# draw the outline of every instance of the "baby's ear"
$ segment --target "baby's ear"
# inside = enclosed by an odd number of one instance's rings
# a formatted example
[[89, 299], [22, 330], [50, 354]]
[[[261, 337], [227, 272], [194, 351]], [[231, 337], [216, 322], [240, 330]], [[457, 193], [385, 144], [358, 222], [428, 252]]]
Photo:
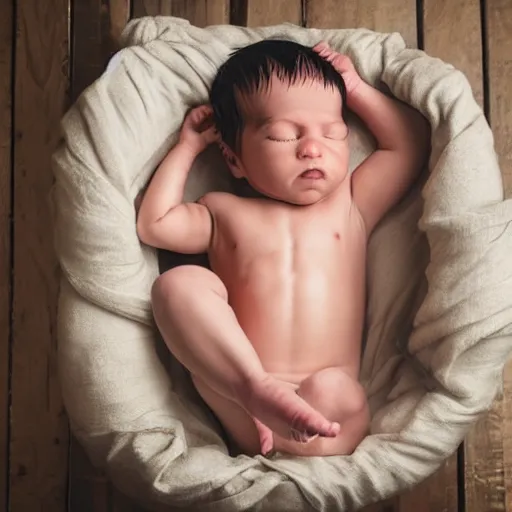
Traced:
[[218, 143], [222, 154], [228, 166], [232, 173], [235, 178], [241, 178], [245, 177], [242, 164], [240, 160], [230, 147], [222, 140]]

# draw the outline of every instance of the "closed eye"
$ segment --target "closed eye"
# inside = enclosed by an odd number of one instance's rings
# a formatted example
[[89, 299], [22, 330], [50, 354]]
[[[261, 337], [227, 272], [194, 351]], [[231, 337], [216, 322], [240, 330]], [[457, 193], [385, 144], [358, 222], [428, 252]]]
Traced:
[[270, 136], [267, 137], [267, 139], [272, 141], [279, 142], [288, 142], [295, 141], [298, 139], [296, 138], [277, 138]]
[[333, 127], [324, 134], [324, 137], [329, 139], [336, 140], [345, 140], [348, 135], [348, 127], [345, 125], [338, 125], [334, 127]]

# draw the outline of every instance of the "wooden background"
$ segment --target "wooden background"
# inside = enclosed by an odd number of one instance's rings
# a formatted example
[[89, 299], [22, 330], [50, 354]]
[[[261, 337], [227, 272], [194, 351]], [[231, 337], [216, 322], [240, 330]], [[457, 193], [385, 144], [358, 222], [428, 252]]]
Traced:
[[[130, 16], [166, 14], [184, 17], [198, 25], [225, 23], [263, 25], [287, 21], [311, 27], [365, 27], [385, 32], [400, 31], [408, 42], [450, 62], [466, 73], [493, 128], [509, 197], [512, 190], [512, 0], [225, 0], [0, 0], [0, 229], [3, 235], [0, 239], [0, 510], [59, 512], [142, 511], [112, 488], [102, 473], [94, 470], [70, 435], [57, 379], [55, 326], [58, 273], [50, 236], [50, 219], [46, 199], [52, 180], [49, 158], [57, 142], [59, 120], [69, 105], [102, 71], [115, 46], [115, 41]], [[504, 397], [497, 402], [489, 415], [475, 426], [456, 456], [451, 457], [437, 474], [411, 492], [368, 510], [384, 512], [485, 512], [512, 511], [512, 366], [505, 374]]]

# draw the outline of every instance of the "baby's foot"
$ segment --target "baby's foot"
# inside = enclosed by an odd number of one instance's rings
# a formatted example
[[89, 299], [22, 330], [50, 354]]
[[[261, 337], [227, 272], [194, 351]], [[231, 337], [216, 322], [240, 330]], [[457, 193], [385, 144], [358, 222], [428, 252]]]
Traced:
[[326, 437], [335, 437], [340, 431], [340, 424], [328, 420], [294, 392], [290, 385], [269, 375], [265, 375], [264, 377], [251, 383], [247, 399], [243, 405], [249, 414], [254, 418], [259, 434], [262, 452], [266, 453], [272, 449], [273, 445], [272, 431], [286, 439], [292, 439], [307, 442], [317, 436]]

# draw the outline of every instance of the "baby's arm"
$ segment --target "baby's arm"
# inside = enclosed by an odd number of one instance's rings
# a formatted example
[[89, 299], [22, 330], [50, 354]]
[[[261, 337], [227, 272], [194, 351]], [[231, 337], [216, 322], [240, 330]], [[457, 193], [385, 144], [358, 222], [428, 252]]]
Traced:
[[362, 80], [357, 88], [348, 96], [348, 107], [362, 119], [377, 140], [377, 150], [366, 159], [354, 172], [352, 186], [354, 202], [360, 211], [369, 234], [381, 219], [405, 194], [418, 177], [426, 160], [429, 145], [428, 128], [425, 121], [417, 111], [385, 95]]
[[203, 128], [212, 110], [206, 106], [195, 108], [185, 119], [179, 142], [168, 154], [158, 168], [144, 196], [138, 213], [137, 232], [141, 241], [150, 246], [182, 253], [197, 253], [206, 252], [211, 236], [211, 217], [206, 205], [195, 203], [182, 203], [187, 176], [196, 157], [205, 147], [217, 138], [213, 127]]
[[387, 211], [399, 201], [418, 177], [426, 160], [430, 146], [429, 127], [426, 121], [419, 112], [387, 96], [363, 81], [356, 72], [349, 58], [318, 45], [317, 51], [334, 65], [345, 79], [347, 90], [347, 107], [360, 117], [377, 140], [377, 150], [364, 161], [354, 173], [352, 179], [353, 199], [364, 221], [369, 234]]

